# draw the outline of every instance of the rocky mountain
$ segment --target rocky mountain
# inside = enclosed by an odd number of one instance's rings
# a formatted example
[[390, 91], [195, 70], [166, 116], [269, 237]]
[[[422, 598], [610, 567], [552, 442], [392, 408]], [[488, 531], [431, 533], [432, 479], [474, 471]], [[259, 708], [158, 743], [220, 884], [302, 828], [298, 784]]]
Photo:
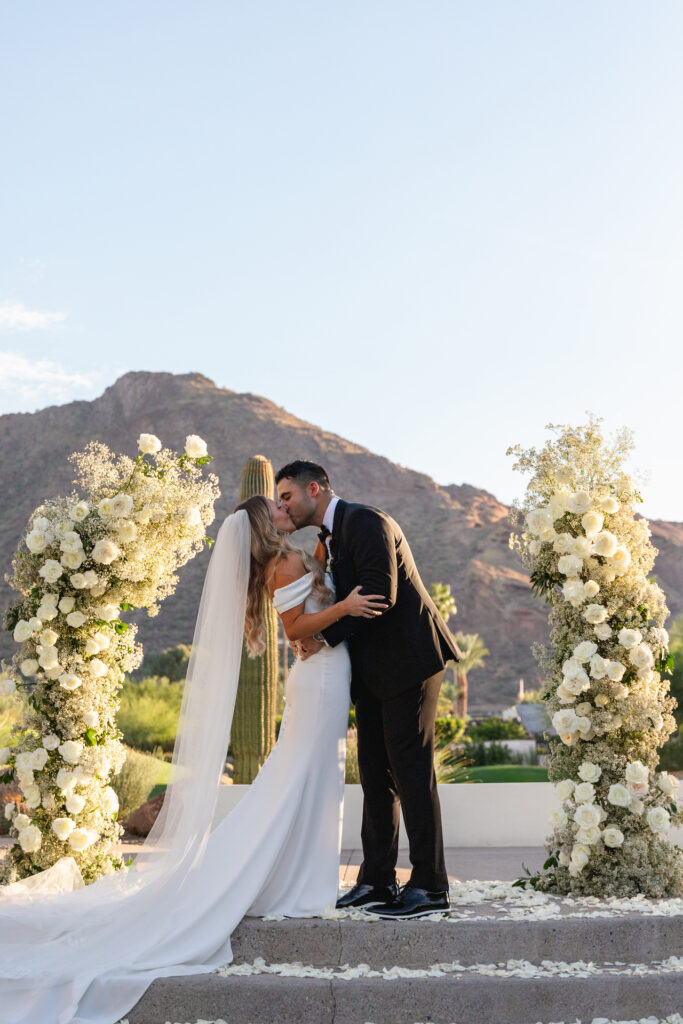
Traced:
[[[0, 455], [2, 471], [0, 530], [0, 559], [5, 575], [30, 511], [46, 496], [71, 491], [73, 472], [67, 456], [94, 438], [116, 450], [135, 455], [138, 433], [154, 432], [169, 446], [181, 450], [187, 433], [197, 433], [207, 440], [221, 488], [216, 521], [209, 532], [215, 536], [218, 524], [237, 502], [242, 465], [247, 457], [260, 452], [270, 458], [276, 468], [295, 457], [310, 458], [325, 465], [337, 493], [350, 500], [363, 500], [384, 508], [402, 524], [426, 585], [434, 581], [450, 582], [459, 612], [448, 624], [455, 630], [480, 633], [490, 651], [486, 666], [470, 676], [470, 707], [484, 709], [505, 706], [513, 702], [522, 676], [528, 689], [540, 682], [529, 645], [547, 635], [546, 608], [532, 597], [527, 577], [509, 545], [508, 508], [487, 491], [466, 484], [441, 486], [426, 475], [402, 467], [336, 435], [304, 421], [262, 397], [222, 389], [200, 374], [129, 372], [93, 401], [78, 401], [34, 412], [0, 416]], [[151, 653], [181, 642], [190, 642], [209, 551], [205, 551], [181, 570], [179, 587], [154, 620], [136, 613], [145, 650]], [[655, 568], [673, 615], [683, 614], [683, 523], [652, 521], [653, 541], [661, 551]], [[10, 634], [0, 634], [0, 653], [6, 657], [14, 649]], [[0, 585], [0, 604], [4, 610], [12, 595], [4, 579]], [[306, 543], [314, 542], [314, 531], [306, 531]]]

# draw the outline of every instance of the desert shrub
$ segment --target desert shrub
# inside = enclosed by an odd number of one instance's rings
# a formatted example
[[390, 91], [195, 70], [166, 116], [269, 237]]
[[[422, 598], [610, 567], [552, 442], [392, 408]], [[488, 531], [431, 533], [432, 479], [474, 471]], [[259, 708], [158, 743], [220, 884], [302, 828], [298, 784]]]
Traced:
[[671, 737], [662, 747], [660, 751], [660, 759], [657, 771], [666, 771], [671, 773], [683, 771], [683, 730]]
[[119, 810], [118, 819], [122, 822], [136, 809], [147, 800], [156, 782], [160, 769], [159, 761], [149, 754], [126, 747], [126, 759], [119, 774], [112, 776], [111, 785], [116, 792], [119, 799]]
[[183, 682], [171, 682], [167, 677], [151, 677], [138, 682], [127, 679], [122, 687], [120, 699], [120, 708], [117, 718], [117, 723], [122, 733], [125, 743], [140, 750], [152, 751], [157, 745], [165, 751], [171, 751], [174, 747], [183, 689]]
[[346, 749], [346, 757], [345, 784], [360, 784], [360, 779], [358, 761], [357, 734], [352, 734], [347, 738]]
[[507, 721], [495, 716], [478, 723], [467, 726], [467, 734], [475, 741], [527, 738], [526, 730], [520, 722], [514, 721]]

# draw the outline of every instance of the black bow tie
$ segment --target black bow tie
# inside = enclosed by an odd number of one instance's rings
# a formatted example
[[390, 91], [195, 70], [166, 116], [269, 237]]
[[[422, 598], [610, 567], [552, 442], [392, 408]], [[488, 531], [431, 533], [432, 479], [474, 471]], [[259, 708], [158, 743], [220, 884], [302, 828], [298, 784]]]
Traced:
[[331, 531], [323, 524], [318, 534], [318, 538], [326, 548], [326, 538], [331, 535]]

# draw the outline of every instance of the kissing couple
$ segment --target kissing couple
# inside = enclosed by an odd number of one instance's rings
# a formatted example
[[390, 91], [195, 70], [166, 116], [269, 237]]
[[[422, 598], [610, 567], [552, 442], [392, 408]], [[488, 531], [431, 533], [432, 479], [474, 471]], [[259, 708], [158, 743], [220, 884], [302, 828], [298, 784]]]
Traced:
[[[86, 887], [73, 857], [65, 857], [33, 876], [0, 888], [0, 1002], [3, 1024], [114, 1024], [135, 1005], [155, 978], [210, 972], [233, 959], [230, 936], [244, 916], [316, 917], [333, 908], [359, 908], [381, 918], [403, 920], [449, 909], [449, 883], [445, 865], [439, 800], [433, 761], [436, 706], [447, 660], [459, 660], [462, 654], [419, 576], [408, 542], [394, 519], [380, 509], [336, 497], [322, 465], [298, 459], [276, 473], [278, 501], [256, 495], [241, 503], [220, 525], [205, 578], [184, 690], [170, 780], [160, 814], [130, 868], [103, 875]], [[277, 742], [241, 800], [221, 817], [216, 800], [229, 742], [243, 648], [253, 657], [265, 650], [264, 610], [270, 598], [298, 655], [285, 683], [285, 708]], [[363, 792], [362, 839], [363, 859], [355, 885], [338, 899], [349, 700], [355, 704], [359, 772]], [[411, 877], [400, 889], [395, 875], [401, 809], [409, 842]], [[290, 534], [309, 525], [320, 528], [313, 557], [291, 543]]]

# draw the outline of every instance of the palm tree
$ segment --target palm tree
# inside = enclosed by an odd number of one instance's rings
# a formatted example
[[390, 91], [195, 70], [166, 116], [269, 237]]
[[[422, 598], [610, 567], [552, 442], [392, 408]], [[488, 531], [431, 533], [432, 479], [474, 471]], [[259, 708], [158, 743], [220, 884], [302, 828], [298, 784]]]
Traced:
[[465, 719], [467, 714], [468, 696], [468, 673], [477, 668], [483, 666], [485, 658], [490, 652], [485, 646], [483, 641], [478, 633], [468, 634], [459, 632], [454, 635], [462, 654], [462, 659], [454, 664], [454, 679], [456, 686], [456, 695], [453, 705], [453, 715]]

